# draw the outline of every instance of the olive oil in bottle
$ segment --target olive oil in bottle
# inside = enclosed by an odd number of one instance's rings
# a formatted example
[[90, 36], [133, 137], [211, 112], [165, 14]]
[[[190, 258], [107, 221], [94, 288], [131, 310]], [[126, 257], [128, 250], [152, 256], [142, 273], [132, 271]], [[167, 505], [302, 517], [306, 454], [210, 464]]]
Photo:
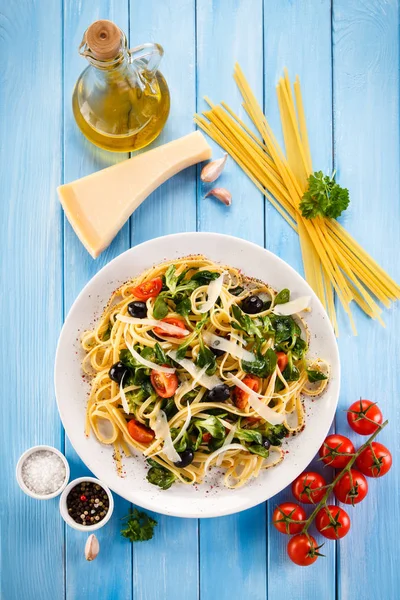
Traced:
[[167, 83], [158, 69], [159, 63], [163, 55], [163, 48], [156, 44], [145, 44], [131, 50], [127, 49], [127, 41], [123, 32], [113, 22], [103, 20], [93, 23], [85, 33], [79, 51], [90, 63], [78, 79], [73, 94], [73, 110], [76, 121], [83, 134], [93, 143], [104, 149], [119, 152], [133, 151], [144, 147], [153, 141], [159, 134], [164, 126], [168, 116], [170, 107], [170, 97]]

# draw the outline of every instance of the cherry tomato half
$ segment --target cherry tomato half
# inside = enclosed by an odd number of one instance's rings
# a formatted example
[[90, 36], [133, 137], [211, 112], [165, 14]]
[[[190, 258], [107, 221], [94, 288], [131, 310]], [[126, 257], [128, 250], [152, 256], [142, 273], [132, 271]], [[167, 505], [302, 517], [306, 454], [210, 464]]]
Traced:
[[350, 504], [354, 505], [362, 501], [366, 496], [368, 492], [368, 484], [366, 479], [363, 474], [356, 470], [350, 468], [350, 472], [346, 472], [342, 478], [335, 485], [333, 490], [336, 497], [339, 501], [345, 504]]
[[347, 421], [352, 430], [361, 435], [372, 435], [379, 427], [379, 426], [383, 421], [382, 413], [377, 404], [365, 399], [361, 399], [353, 403], [349, 408], [347, 412]]
[[346, 437], [339, 434], [332, 434], [327, 437], [324, 442], [319, 451], [319, 455], [325, 464], [338, 469], [342, 469], [347, 465], [355, 451], [354, 445], [352, 444], [351, 440]]
[[212, 437], [211, 433], [207, 432], [204, 432], [202, 436], [202, 441], [205, 443], [207, 443], [211, 441]]
[[[172, 338], [177, 338], [179, 339], [187, 336], [188, 335], [185, 331], [181, 334], [177, 332], [173, 334], [167, 332], [160, 327], [154, 327], [154, 334], [160, 337], [161, 336]], [[162, 318], [162, 322], [169, 324], [181, 329], [186, 330], [185, 322], [181, 319], [173, 317], [168, 317], [163, 319]]]
[[283, 352], [278, 352], [276, 353], [277, 359], [277, 364], [281, 372], [285, 369], [288, 363], [288, 359], [287, 355]]
[[280, 532], [286, 534], [295, 534], [300, 533], [305, 523], [293, 523], [289, 520], [300, 521], [306, 521], [306, 513], [304, 509], [297, 504], [290, 502], [285, 502], [276, 507], [272, 516], [272, 521], [276, 529]]
[[[157, 394], [159, 396], [162, 398], [171, 398], [175, 393], [178, 387], [179, 382], [176, 373], [166, 373], [158, 371], [153, 369], [150, 375], [151, 383]], [[169, 365], [162, 365], [167, 367]]]
[[320, 555], [319, 552], [320, 546], [318, 546], [314, 537], [303, 534], [298, 534], [291, 538], [288, 543], [287, 550], [290, 559], [296, 564], [300, 566], [308, 566], [314, 563]]
[[323, 476], [315, 472], [305, 472], [295, 479], [292, 484], [292, 492], [297, 501], [307, 504], [314, 504], [320, 502], [325, 494], [326, 490], [323, 488], [326, 486], [326, 482]]
[[148, 428], [144, 425], [132, 419], [127, 423], [128, 431], [130, 435], [134, 440], [143, 444], [147, 444], [151, 443], [155, 436], [154, 431]]
[[350, 518], [344, 509], [335, 505], [329, 505], [323, 508], [316, 514], [315, 524], [318, 531], [325, 537], [333, 540], [343, 538], [348, 532], [350, 528]]
[[[240, 388], [236, 386], [235, 387], [232, 392], [232, 398], [235, 405], [239, 410], [243, 410], [246, 406], [248, 402], [249, 394]], [[260, 381], [258, 377], [250, 375], [246, 375], [242, 380], [245, 385], [249, 387], [252, 391], [258, 392], [260, 385]]]
[[356, 458], [356, 465], [360, 472], [369, 477], [380, 477], [386, 474], [390, 470], [392, 463], [392, 456], [389, 450], [382, 444], [378, 442], [373, 442]]
[[151, 280], [145, 282], [131, 289], [131, 293], [140, 300], [144, 301], [150, 298], [158, 297], [163, 285], [162, 278], [158, 277]]

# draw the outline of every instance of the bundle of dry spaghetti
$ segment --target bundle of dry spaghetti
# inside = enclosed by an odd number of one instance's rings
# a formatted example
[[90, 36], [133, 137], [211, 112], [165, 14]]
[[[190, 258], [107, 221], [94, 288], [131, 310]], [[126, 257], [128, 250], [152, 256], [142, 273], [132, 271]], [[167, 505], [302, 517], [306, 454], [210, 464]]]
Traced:
[[287, 70], [278, 82], [277, 93], [286, 152], [285, 156], [277, 141], [267, 120], [240, 67], [235, 65], [234, 78], [243, 97], [243, 106], [261, 137], [255, 135], [227, 104], [215, 105], [205, 98], [211, 109], [195, 116], [195, 122], [235, 160], [258, 188], [299, 235], [306, 279], [327, 310], [337, 336], [338, 328], [334, 299], [334, 291], [349, 317], [354, 335], [356, 330], [349, 303], [354, 300], [366, 314], [382, 323], [380, 302], [388, 308], [391, 301], [400, 298], [400, 287], [368, 254], [336, 220], [319, 216], [312, 219], [303, 218], [299, 205], [308, 185], [308, 178], [313, 171], [299, 78], [297, 77], [292, 89]]

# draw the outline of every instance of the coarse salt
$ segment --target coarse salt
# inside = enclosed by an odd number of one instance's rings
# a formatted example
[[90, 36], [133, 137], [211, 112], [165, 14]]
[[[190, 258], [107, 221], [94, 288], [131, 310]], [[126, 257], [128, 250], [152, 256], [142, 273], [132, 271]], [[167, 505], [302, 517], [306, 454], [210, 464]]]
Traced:
[[48, 450], [38, 450], [27, 457], [22, 466], [21, 473], [23, 481], [29, 490], [36, 494], [45, 496], [53, 493], [60, 489], [65, 482], [66, 474], [66, 469], [64, 463], [58, 455]]

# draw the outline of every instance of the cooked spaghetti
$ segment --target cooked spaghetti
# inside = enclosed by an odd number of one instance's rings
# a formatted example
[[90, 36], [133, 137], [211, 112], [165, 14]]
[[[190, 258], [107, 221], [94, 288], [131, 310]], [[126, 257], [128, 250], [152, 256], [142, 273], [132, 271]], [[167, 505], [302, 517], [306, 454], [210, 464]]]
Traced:
[[92, 431], [101, 443], [114, 445], [117, 464], [121, 467], [121, 451], [130, 456], [130, 446], [141, 452], [150, 464], [147, 480], [165, 490], [175, 481], [192, 484], [202, 482], [210, 467], [217, 466], [224, 472], [224, 484], [231, 488], [239, 487], [262, 470], [278, 464], [283, 458], [282, 439], [300, 431], [305, 423], [302, 395], [317, 396], [324, 390], [329, 378], [329, 366], [322, 360], [309, 361], [306, 357], [308, 346], [308, 330], [298, 313], [308, 309], [309, 297], [290, 300], [290, 292], [287, 288], [278, 293], [267, 284], [247, 277], [233, 267], [219, 265], [203, 256], [192, 256], [158, 265], [123, 285], [114, 293], [95, 328], [83, 334], [82, 345], [86, 353], [82, 366], [85, 373], [91, 376], [91, 390], [87, 406], [86, 436]]

